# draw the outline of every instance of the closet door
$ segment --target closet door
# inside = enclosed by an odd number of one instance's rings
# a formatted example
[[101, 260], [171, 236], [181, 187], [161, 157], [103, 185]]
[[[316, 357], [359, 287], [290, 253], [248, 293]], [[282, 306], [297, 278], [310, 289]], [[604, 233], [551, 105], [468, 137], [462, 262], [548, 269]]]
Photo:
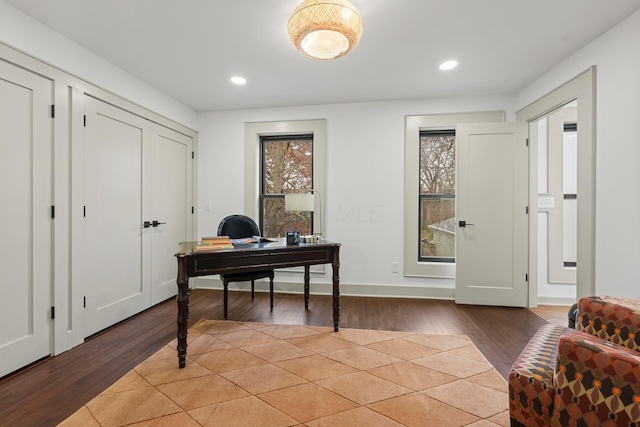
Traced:
[[52, 127], [49, 108], [52, 103], [52, 85], [50, 81], [0, 60], [0, 172], [0, 194], [2, 198], [0, 205], [0, 234], [4, 242], [0, 246], [0, 270], [2, 274], [0, 324], [0, 377], [50, 354], [52, 338], [51, 302], [52, 276], [52, 221], [51, 217], [52, 195]]
[[150, 304], [150, 266], [149, 249], [151, 228], [144, 228], [143, 222], [150, 219], [149, 204], [151, 129], [150, 122], [126, 111], [87, 96], [85, 100], [86, 125], [85, 130], [85, 191], [86, 213], [84, 225], [86, 272], [87, 281], [86, 286], [85, 336], [90, 335], [148, 308]]
[[193, 216], [191, 208], [193, 204], [193, 161], [192, 157], [193, 138], [159, 125], [154, 125], [151, 155], [151, 217], [152, 222], [151, 233], [151, 304], [153, 305], [177, 294], [177, 263], [175, 256], [179, 249], [178, 244], [183, 241], [192, 240]]

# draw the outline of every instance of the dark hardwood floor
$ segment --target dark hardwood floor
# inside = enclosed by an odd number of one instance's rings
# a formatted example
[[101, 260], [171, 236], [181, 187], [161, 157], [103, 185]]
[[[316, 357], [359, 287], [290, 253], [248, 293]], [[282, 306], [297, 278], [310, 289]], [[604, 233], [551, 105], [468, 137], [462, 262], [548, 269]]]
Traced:
[[[50, 357], [0, 380], [0, 426], [55, 426], [175, 337], [177, 309], [175, 299], [170, 299], [87, 339], [85, 343], [55, 357]], [[511, 365], [538, 328], [547, 322], [527, 309], [462, 305], [457, 305], [452, 301], [341, 296], [341, 328], [371, 329], [443, 334], [468, 335], [502, 376], [507, 376]], [[305, 310], [302, 295], [278, 294], [274, 295], [274, 310], [270, 313], [268, 293], [257, 293], [253, 304], [248, 293], [229, 292], [229, 320], [284, 324], [300, 324], [320, 326], [332, 326], [332, 297], [311, 295], [309, 309]], [[190, 299], [190, 326], [201, 319], [223, 319], [222, 291], [193, 290]]]

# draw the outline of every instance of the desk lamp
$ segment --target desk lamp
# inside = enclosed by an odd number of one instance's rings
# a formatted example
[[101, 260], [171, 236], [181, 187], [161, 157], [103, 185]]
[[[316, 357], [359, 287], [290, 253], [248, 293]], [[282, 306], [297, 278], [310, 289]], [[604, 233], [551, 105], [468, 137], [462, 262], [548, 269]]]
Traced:
[[[310, 236], [302, 236], [302, 242], [319, 242], [321, 238], [323, 230], [322, 223], [322, 210], [320, 194], [317, 190], [311, 189], [309, 193], [293, 193], [285, 194], [285, 211], [300, 211], [317, 212], [320, 220], [317, 222], [319, 231]], [[316, 209], [315, 199], [316, 201], [316, 193], [318, 197], [318, 209]]]

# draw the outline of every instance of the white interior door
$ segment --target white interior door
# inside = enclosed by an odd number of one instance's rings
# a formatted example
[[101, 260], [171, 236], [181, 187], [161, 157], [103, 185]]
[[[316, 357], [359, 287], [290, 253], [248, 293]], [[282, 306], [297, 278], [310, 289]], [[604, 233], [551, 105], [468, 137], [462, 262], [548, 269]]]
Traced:
[[0, 169], [2, 176], [0, 180], [0, 192], [2, 199], [0, 206], [0, 235], [4, 241], [0, 248], [0, 268], [4, 282], [0, 289], [0, 299], [2, 306], [0, 318], [0, 376], [5, 375], [51, 353], [52, 331], [51, 309], [52, 269], [52, 222], [51, 217], [52, 193], [52, 130], [49, 107], [52, 103], [52, 89], [50, 81], [0, 60]]
[[[527, 127], [526, 123], [512, 122], [508, 123], [490, 123], [459, 125], [456, 130], [457, 162], [457, 172], [456, 217], [459, 222], [456, 234], [456, 303], [526, 307], [528, 295], [528, 167]], [[461, 221], [467, 222], [465, 227]]]
[[179, 249], [179, 242], [193, 240], [192, 225], [192, 162], [193, 138], [155, 124], [151, 154], [151, 214], [150, 218], [152, 222], [151, 233], [151, 304], [158, 303], [177, 294], [177, 263], [174, 255]]
[[85, 130], [85, 198], [86, 202], [85, 231], [85, 252], [87, 273], [85, 337], [95, 333], [149, 307], [150, 303], [149, 229], [143, 228], [143, 222], [149, 219], [149, 166], [151, 139], [150, 122], [128, 112], [87, 96], [85, 100], [86, 125]]

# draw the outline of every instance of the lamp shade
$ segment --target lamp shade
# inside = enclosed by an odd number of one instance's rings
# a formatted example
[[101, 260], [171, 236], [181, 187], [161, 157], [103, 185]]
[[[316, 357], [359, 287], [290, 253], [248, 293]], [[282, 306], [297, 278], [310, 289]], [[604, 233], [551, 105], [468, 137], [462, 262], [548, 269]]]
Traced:
[[315, 211], [315, 199], [313, 193], [292, 193], [290, 194], [285, 194], [285, 211]]
[[317, 59], [326, 60], [339, 58], [352, 50], [358, 43], [362, 34], [363, 28], [362, 20], [359, 13], [352, 4], [345, 0], [304, 0], [293, 11], [288, 23], [288, 31], [289, 37], [296, 48], [305, 55]]

